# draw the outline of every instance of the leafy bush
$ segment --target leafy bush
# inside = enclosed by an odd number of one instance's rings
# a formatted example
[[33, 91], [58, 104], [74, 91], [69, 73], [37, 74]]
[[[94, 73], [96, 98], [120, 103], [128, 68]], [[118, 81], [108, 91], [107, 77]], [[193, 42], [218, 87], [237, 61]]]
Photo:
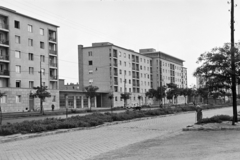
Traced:
[[222, 121], [232, 121], [232, 117], [228, 115], [218, 115], [208, 118], [204, 118], [199, 122], [195, 123], [197, 124], [201, 124], [212, 123], [222, 123]]
[[[65, 119], [49, 118], [42, 120], [25, 121], [20, 123], [15, 123], [11, 124], [9, 123], [5, 125], [0, 126], [0, 135], [10, 135], [20, 133], [24, 134], [28, 133], [32, 133], [41, 132], [59, 129], [64, 129], [80, 127], [88, 127], [100, 125], [106, 122], [119, 121], [130, 120], [136, 118], [154, 116], [169, 114], [172, 114], [176, 112], [187, 111], [194, 111], [197, 109], [193, 106], [178, 106], [171, 108], [170, 107], [156, 109], [154, 110], [147, 110], [135, 111], [127, 110], [126, 112], [118, 113], [109, 113], [111, 112], [104, 113], [92, 112], [94, 113], [88, 115], [82, 116], [76, 116]], [[223, 115], [220, 115], [209, 118], [206, 118], [201, 121], [201, 123], [211, 123], [213, 122], [220, 123], [223, 121], [229, 120], [233, 119], [229, 116]], [[213, 108], [213, 106], [207, 105], [206, 105], [201, 108]], [[223, 105], [219, 105], [221, 106], [216, 106], [219, 108], [225, 106]]]

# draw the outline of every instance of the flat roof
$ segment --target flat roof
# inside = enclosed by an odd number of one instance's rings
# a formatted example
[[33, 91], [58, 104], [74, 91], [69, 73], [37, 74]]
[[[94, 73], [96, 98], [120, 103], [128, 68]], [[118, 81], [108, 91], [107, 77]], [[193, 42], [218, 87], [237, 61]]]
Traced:
[[51, 25], [56, 27], [59, 28], [59, 26], [53, 24], [40, 20], [36, 18], [31, 17], [17, 12], [14, 10], [1, 6], [0, 5], [0, 9], [10, 12], [23, 16], [37, 21]]
[[155, 51], [157, 52], [152, 52], [142, 53], [146, 55], [149, 54], [156, 54], [160, 53], [168, 56], [174, 58], [183, 62], [185, 62], [185, 61], [179, 58], [173, 56], [160, 51]]
[[[149, 58], [151, 58], [145, 55], [130, 49], [125, 48], [115, 45], [111, 43], [108, 45], [97, 46], [83, 47], [83, 49], [90, 48], [95, 48], [104, 47], [108, 47], [112, 46], [120, 48], [124, 50], [132, 52], [146, 57]], [[110, 43], [108, 42], [102, 42], [105, 43]]]

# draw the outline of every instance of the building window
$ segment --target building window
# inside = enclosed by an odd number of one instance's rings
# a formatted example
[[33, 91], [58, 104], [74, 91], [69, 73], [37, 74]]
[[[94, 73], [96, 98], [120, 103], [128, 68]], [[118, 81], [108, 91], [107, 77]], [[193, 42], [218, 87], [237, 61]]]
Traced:
[[89, 51], [88, 54], [90, 56], [92, 56], [92, 51]]
[[16, 68], [16, 73], [21, 73], [21, 66], [17, 65]]
[[131, 71], [129, 71], [129, 76], [131, 76]]
[[124, 62], [124, 66], [126, 66], [126, 62]]
[[28, 25], [28, 32], [33, 32], [33, 28], [32, 25]]
[[89, 74], [93, 74], [93, 70], [89, 70]]
[[93, 79], [89, 79], [89, 84], [91, 85], [93, 83]]
[[131, 84], [131, 80], [129, 80], [129, 84]]
[[120, 68], [119, 73], [120, 74], [122, 74], [122, 70]]
[[16, 88], [20, 88], [21, 86], [21, 82], [22, 81], [18, 80], [16, 82]]
[[33, 39], [28, 39], [28, 46], [33, 46]]
[[29, 81], [29, 88], [33, 88], [34, 86], [34, 81]]
[[43, 49], [44, 49], [44, 42], [40, 42], [40, 48]]
[[129, 92], [131, 92], [131, 88], [129, 88]]
[[40, 55], [41, 62], [45, 62], [45, 56], [44, 55]]
[[15, 51], [15, 58], [21, 58], [21, 52], [19, 51]]
[[20, 44], [20, 36], [15, 36], [15, 43]]
[[16, 103], [21, 103], [21, 95], [17, 95], [16, 98]]
[[115, 101], [117, 101], [117, 95], [115, 98]]
[[29, 74], [33, 75], [34, 73], [34, 68], [33, 67], [29, 67]]
[[119, 65], [121, 65], [121, 61], [119, 61]]
[[45, 86], [45, 82], [42, 82], [42, 86]]
[[39, 33], [40, 31], [40, 35], [44, 35], [44, 29], [40, 28]]
[[52, 102], [56, 102], [56, 96], [53, 96], [53, 98]]
[[14, 27], [18, 29], [20, 29], [20, 22], [15, 20], [14, 23]]
[[33, 55], [34, 57], [33, 53], [28, 53], [28, 59], [31, 61], [35, 60], [34, 59]]
[[91, 61], [93, 60], [89, 61], [89, 65], [93, 65], [93, 61]]
[[42, 68], [41, 71], [42, 75], [45, 75], [45, 69]]
[[7, 101], [7, 97], [8, 96], [4, 95], [0, 98], [0, 102], [2, 103], [6, 103]]

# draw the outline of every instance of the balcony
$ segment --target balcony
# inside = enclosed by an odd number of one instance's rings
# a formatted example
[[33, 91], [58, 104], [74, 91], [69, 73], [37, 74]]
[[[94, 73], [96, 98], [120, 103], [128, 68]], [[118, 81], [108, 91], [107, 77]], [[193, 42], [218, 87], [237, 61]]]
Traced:
[[9, 61], [9, 56], [0, 56], [0, 61]]
[[9, 76], [9, 71], [7, 70], [1, 70], [0, 72], [0, 76]]
[[7, 45], [8, 46], [9, 45], [9, 41], [8, 40], [0, 39], [0, 45]]
[[50, 75], [50, 80], [57, 80], [57, 76]]
[[56, 38], [52, 36], [49, 36], [49, 41], [51, 41], [56, 42]]
[[8, 30], [8, 25], [4, 23], [0, 23], [0, 29]]
[[57, 67], [57, 63], [51, 62], [49, 63], [50, 67]]
[[116, 67], [118, 66], [117, 63], [112, 64]]
[[116, 81], [114, 81], [114, 85], [118, 85], [118, 82]]
[[57, 55], [57, 51], [53, 50], [49, 50], [49, 53], [52, 54]]

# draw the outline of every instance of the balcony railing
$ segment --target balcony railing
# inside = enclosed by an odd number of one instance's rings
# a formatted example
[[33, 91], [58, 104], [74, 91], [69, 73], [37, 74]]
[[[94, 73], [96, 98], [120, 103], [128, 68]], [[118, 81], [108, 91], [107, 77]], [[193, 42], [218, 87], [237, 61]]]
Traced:
[[0, 70], [0, 75], [5, 75], [9, 76], [9, 71], [7, 70]]
[[9, 45], [9, 41], [7, 40], [0, 39], [0, 44]]
[[118, 76], [118, 73], [116, 72], [113, 74], [116, 76]]
[[118, 85], [118, 82], [116, 81], [115, 80], [114, 85]]
[[9, 56], [0, 56], [0, 60], [9, 60]]
[[53, 67], [57, 67], [57, 63], [51, 62], [48, 64]]
[[117, 67], [117, 63], [113, 63], [115, 64], [113, 65]]
[[49, 53], [57, 55], [57, 51], [53, 50], [52, 51], [50, 48]]
[[113, 55], [114, 58], [117, 58], [117, 54], [115, 52]]
[[0, 23], [0, 28], [4, 29], [8, 29], [8, 25], [4, 23]]
[[57, 76], [51, 76], [50, 74], [50, 79], [53, 80], [57, 80]]
[[56, 42], [56, 38], [51, 36], [49, 36], [49, 40], [52, 41]]

